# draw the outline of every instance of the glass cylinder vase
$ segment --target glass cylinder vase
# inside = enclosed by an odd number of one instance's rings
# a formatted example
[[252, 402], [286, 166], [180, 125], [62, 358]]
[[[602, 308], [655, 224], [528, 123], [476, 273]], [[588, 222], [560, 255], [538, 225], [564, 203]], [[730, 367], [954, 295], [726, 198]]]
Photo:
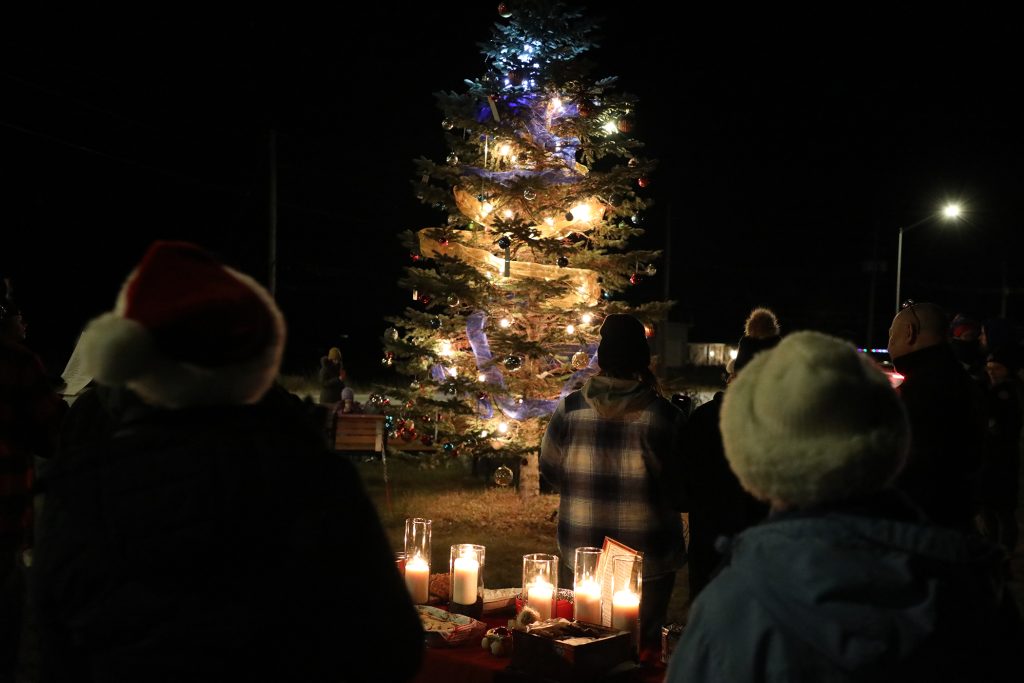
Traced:
[[541, 621], [551, 619], [555, 614], [555, 609], [557, 594], [558, 570], [559, 557], [551, 554], [528, 554], [523, 556], [523, 586], [522, 593], [525, 605], [537, 611]]
[[574, 620], [597, 625], [602, 625], [602, 577], [598, 575], [598, 568], [603, 552], [601, 548], [595, 547], [580, 547], [575, 550], [574, 579]]
[[613, 588], [611, 612], [612, 616], [612, 628], [631, 632], [634, 649], [639, 649], [640, 620], [640, 607], [642, 596], [642, 575], [643, 563], [640, 555], [614, 557], [612, 565], [613, 574], [612, 579]]
[[429, 600], [429, 582], [431, 559], [432, 520], [421, 518], [407, 518], [405, 526], [405, 551], [406, 555], [405, 574], [406, 585], [414, 603], [419, 604], [426, 604]]
[[472, 544], [457, 544], [450, 547], [450, 584], [449, 611], [477, 618], [482, 615], [485, 559], [485, 546]]

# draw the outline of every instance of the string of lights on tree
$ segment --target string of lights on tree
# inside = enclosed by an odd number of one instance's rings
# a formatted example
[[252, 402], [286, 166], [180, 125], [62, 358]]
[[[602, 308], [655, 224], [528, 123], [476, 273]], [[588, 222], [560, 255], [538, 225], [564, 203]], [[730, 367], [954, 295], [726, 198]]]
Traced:
[[648, 202], [637, 193], [647, 186], [655, 162], [642, 156], [642, 144], [633, 138], [635, 98], [617, 91], [615, 77], [591, 79], [584, 54], [593, 47], [594, 22], [566, 4], [526, 0], [500, 4], [490, 43], [480, 44], [489, 68], [481, 78], [465, 81], [466, 91], [435, 93], [442, 114], [440, 127], [450, 149], [444, 161], [417, 159], [416, 197], [444, 215], [441, 225], [403, 233], [411, 261], [400, 284], [412, 292], [413, 304], [383, 333], [383, 363], [409, 378], [409, 385], [370, 397], [386, 413], [390, 439], [417, 440], [450, 455], [535, 455], [548, 417], [560, 399], [595, 373], [599, 324], [609, 312], [631, 312], [646, 323], [651, 334], [672, 303], [656, 301], [633, 307], [615, 296], [655, 273], [659, 251], [629, 251], [629, 240], [643, 233], [639, 222]]

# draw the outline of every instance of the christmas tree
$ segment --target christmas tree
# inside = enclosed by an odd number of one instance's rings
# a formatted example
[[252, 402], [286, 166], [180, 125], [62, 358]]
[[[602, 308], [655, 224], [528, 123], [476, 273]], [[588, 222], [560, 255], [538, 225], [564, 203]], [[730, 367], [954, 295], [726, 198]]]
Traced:
[[466, 81], [466, 92], [437, 92], [442, 127], [450, 152], [444, 162], [417, 159], [416, 197], [447, 215], [437, 226], [403, 234], [413, 262], [400, 284], [411, 291], [415, 303], [384, 332], [384, 362], [409, 378], [409, 384], [388, 390], [386, 411], [391, 442], [414, 441], [436, 448], [439, 455], [471, 459], [505, 456], [521, 457], [520, 493], [538, 492], [537, 455], [547, 420], [560, 399], [598, 371], [596, 353], [600, 324], [608, 313], [628, 311], [644, 321], [650, 331], [667, 313], [670, 301], [631, 305], [619, 297], [633, 284], [654, 273], [658, 251], [629, 251], [628, 242], [643, 233], [637, 224], [648, 203], [636, 193], [646, 186], [655, 162], [640, 155], [641, 143], [631, 137], [636, 98], [616, 91], [615, 77], [591, 78], [585, 53], [594, 47], [595, 23], [563, 3], [525, 1], [497, 6], [500, 16], [488, 44], [480, 44], [489, 68], [480, 79]]

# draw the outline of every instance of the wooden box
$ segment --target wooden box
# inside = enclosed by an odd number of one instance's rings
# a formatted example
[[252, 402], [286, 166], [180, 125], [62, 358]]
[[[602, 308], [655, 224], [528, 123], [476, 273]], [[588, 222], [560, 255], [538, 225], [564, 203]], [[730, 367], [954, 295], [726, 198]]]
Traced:
[[587, 629], [591, 635], [572, 637], [560, 640], [541, 635], [547, 628], [535, 628], [530, 631], [513, 630], [513, 658], [509, 669], [529, 674], [542, 679], [567, 683], [580, 683], [597, 679], [623, 667], [636, 666], [637, 655], [629, 633], [605, 627], [572, 622], [573, 626]]

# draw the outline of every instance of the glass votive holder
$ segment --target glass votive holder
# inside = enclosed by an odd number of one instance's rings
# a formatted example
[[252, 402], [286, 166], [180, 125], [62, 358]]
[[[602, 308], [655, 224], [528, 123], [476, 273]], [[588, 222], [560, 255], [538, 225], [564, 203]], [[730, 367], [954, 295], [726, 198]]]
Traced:
[[613, 572], [612, 578], [613, 592], [612, 596], [611, 621], [612, 628], [631, 633], [634, 647], [639, 649], [640, 617], [640, 606], [642, 595], [642, 555], [634, 556], [620, 556], [613, 558], [612, 568]]
[[558, 568], [558, 556], [550, 554], [528, 554], [523, 556], [523, 594], [526, 605], [538, 612], [540, 621], [548, 620], [554, 617], [557, 592]]
[[485, 559], [485, 546], [472, 544], [458, 544], [450, 546], [450, 589], [449, 612], [467, 615], [475, 618], [482, 615]]
[[601, 548], [595, 547], [580, 547], [575, 550], [574, 579], [574, 620], [597, 625], [602, 625], [602, 577], [598, 575], [598, 568], [603, 552]]
[[403, 551], [399, 551], [395, 553], [396, 567], [401, 575], [404, 576], [407, 557], [406, 553]]
[[406, 556], [405, 573], [405, 581], [413, 602], [417, 604], [426, 604], [429, 600], [429, 582], [431, 558], [431, 533], [432, 520], [421, 518], [407, 518], [405, 528], [405, 552]]

